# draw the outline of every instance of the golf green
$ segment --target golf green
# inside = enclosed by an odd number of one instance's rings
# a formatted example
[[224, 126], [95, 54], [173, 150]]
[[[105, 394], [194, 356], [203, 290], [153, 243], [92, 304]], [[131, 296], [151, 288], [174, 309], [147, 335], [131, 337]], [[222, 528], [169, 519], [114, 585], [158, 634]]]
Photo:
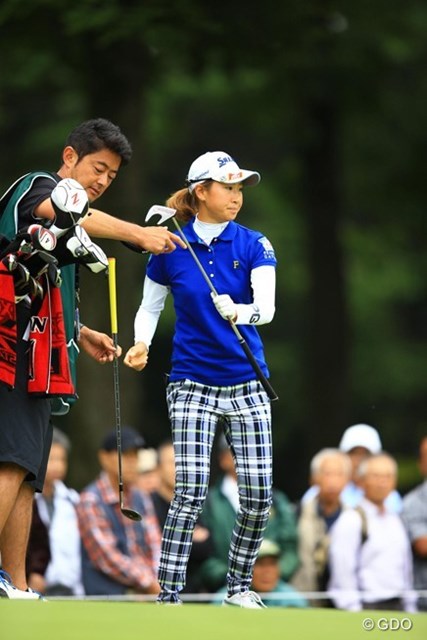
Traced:
[[210, 605], [188, 604], [181, 606], [160, 606], [153, 603], [130, 602], [66, 601], [29, 602], [0, 600], [0, 618], [1, 638], [13, 640], [135, 640], [139, 638], [146, 640], [260, 640], [373, 640], [390, 636], [394, 640], [425, 640], [427, 636], [427, 614], [410, 614], [387, 612], [370, 612], [350, 613], [336, 610], [275, 608], [259, 611], [219, 607]]

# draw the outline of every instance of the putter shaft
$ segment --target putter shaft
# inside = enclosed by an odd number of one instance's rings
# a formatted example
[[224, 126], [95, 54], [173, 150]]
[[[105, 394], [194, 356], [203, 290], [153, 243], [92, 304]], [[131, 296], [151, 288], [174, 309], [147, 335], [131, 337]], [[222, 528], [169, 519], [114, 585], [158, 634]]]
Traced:
[[121, 426], [120, 388], [119, 381], [119, 372], [117, 351], [118, 347], [118, 333], [117, 310], [116, 285], [115, 258], [108, 258], [108, 275], [111, 325], [113, 344], [115, 348], [115, 353], [113, 363], [114, 391], [115, 413], [116, 440], [118, 463], [118, 484], [120, 504], [120, 508], [123, 515], [131, 520], [138, 521], [143, 517], [136, 511], [124, 507], [124, 488], [122, 466]]

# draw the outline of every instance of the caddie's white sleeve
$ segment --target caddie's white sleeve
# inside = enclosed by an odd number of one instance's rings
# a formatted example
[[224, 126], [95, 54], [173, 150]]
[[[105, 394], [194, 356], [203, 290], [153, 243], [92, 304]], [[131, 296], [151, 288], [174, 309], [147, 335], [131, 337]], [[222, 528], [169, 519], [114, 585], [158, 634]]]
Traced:
[[166, 298], [169, 292], [169, 287], [157, 283], [146, 276], [144, 281], [143, 294], [142, 300], [139, 308], [136, 314], [134, 322], [134, 339], [135, 343], [141, 341], [149, 347], [151, 343], [156, 330], [160, 315], [164, 307]]
[[247, 324], [260, 325], [269, 323], [273, 319], [275, 311], [275, 296], [276, 278], [275, 267], [268, 265], [263, 265], [252, 270], [251, 275], [251, 284], [253, 292], [253, 304], [236, 304], [237, 318], [235, 323], [243, 325]]

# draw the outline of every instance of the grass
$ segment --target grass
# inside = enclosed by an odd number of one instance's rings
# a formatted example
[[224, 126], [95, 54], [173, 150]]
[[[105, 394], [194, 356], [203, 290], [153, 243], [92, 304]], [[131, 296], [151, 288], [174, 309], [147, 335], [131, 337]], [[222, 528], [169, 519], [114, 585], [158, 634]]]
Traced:
[[[1, 637], [13, 640], [224, 640], [361, 640], [383, 640], [392, 632], [392, 640], [425, 640], [427, 636], [427, 614], [411, 614], [384, 612], [367, 612], [353, 613], [323, 609], [293, 609], [273, 608], [263, 611], [254, 611], [219, 607], [203, 604], [186, 604], [180, 607], [162, 606], [151, 603], [125, 602], [69, 601], [29, 602], [0, 600], [0, 621]], [[412, 626], [410, 630], [382, 630], [378, 628], [378, 619], [384, 619], [390, 623], [390, 618], [411, 620]], [[373, 631], [365, 631], [362, 622], [366, 617], [376, 621]]]

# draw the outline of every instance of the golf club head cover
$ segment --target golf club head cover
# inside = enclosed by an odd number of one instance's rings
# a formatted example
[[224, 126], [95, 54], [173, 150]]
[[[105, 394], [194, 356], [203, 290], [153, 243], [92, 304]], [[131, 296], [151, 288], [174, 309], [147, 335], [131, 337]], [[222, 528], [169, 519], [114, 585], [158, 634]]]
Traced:
[[66, 241], [67, 248], [76, 259], [94, 273], [98, 273], [104, 271], [108, 268], [108, 258], [101, 248], [93, 242], [85, 230], [80, 226], [76, 226], [71, 230], [69, 232], [70, 236]]
[[71, 228], [79, 224], [87, 214], [89, 210], [89, 200], [86, 192], [80, 184], [75, 179], [67, 178], [60, 181], [55, 187], [51, 193], [50, 197], [55, 213], [55, 218], [49, 228], [58, 238]]
[[26, 229], [19, 231], [7, 247], [8, 250], [15, 249], [3, 258], [2, 262], [13, 275], [15, 291], [15, 302], [18, 302], [27, 296], [43, 296], [43, 289], [37, 278], [47, 271], [56, 287], [61, 285], [60, 271], [57, 267], [57, 259], [51, 253], [56, 246], [56, 236], [40, 224], [32, 224]]
[[31, 224], [27, 229], [27, 233], [29, 237], [29, 240], [34, 250], [41, 250], [50, 252], [54, 250], [57, 242], [56, 235], [49, 229], [40, 224]]
[[211, 296], [215, 306], [218, 312], [224, 319], [229, 320], [235, 320], [237, 316], [237, 312], [236, 305], [228, 294], [215, 295], [212, 291]]
[[48, 251], [52, 251], [56, 245], [56, 236], [44, 226], [40, 224], [33, 224], [28, 227], [18, 231], [12, 240], [7, 240], [5, 236], [1, 236], [0, 255], [2, 257], [10, 253], [22, 257], [27, 256], [40, 249]]

